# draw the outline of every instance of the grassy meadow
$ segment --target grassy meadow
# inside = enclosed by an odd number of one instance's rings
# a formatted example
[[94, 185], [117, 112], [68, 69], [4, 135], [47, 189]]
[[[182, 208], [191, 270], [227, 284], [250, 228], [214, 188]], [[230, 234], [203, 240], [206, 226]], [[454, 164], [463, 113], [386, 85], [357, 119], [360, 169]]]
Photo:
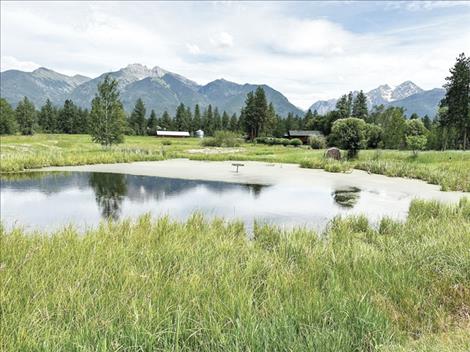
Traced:
[[329, 161], [324, 159], [323, 151], [311, 149], [307, 147], [273, 146], [246, 143], [232, 152], [218, 153], [195, 153], [190, 150], [208, 148], [200, 146], [200, 140], [194, 138], [182, 139], [159, 139], [152, 137], [128, 136], [123, 144], [107, 149], [93, 143], [88, 135], [38, 135], [31, 136], [1, 136], [1, 147], [0, 173], [15, 172], [47, 166], [56, 166], [141, 161], [159, 160], [182, 157], [197, 160], [248, 160], [272, 162], [295, 163], [308, 168], [320, 168], [333, 172], [345, 172], [354, 168], [380, 174], [421, 179], [431, 183], [440, 185], [443, 190], [470, 191], [470, 152], [452, 151], [443, 152], [437, 151], [421, 152], [414, 158], [411, 151], [375, 150], [365, 150], [360, 152], [357, 159], [350, 161]]
[[20, 229], [1, 232], [2, 249], [0, 259], [1, 350], [6, 351], [349, 351], [470, 351], [470, 202], [463, 200], [459, 205], [448, 206], [433, 202], [413, 201], [406, 223], [383, 219], [378, 227], [373, 229], [363, 217], [336, 219], [324, 233], [319, 235], [303, 228], [286, 232], [270, 227], [256, 227], [253, 240], [249, 240], [241, 223], [227, 223], [221, 220], [207, 221], [197, 214], [183, 223], [164, 218], [153, 220], [148, 215], [137, 220], [104, 224], [81, 235], [71, 227], [52, 234], [26, 234]]

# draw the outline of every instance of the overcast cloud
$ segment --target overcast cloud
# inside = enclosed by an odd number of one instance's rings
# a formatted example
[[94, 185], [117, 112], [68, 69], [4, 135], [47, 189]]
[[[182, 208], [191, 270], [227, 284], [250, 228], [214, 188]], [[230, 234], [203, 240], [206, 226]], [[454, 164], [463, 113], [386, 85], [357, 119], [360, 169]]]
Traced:
[[470, 54], [470, 2], [341, 2], [337, 3], [247, 2], [162, 3], [150, 2], [76, 2], [7, 2], [1, 1], [1, 70], [16, 69], [30, 71], [42, 66], [67, 74], [82, 74], [93, 77], [107, 71], [117, 70], [131, 63], [141, 63], [150, 67], [157, 66], [181, 74], [202, 84], [218, 78], [223, 78], [240, 83], [266, 83], [286, 95], [290, 101], [305, 109], [317, 100], [335, 97], [350, 90], [363, 89], [367, 91], [381, 84], [388, 83], [394, 85], [410, 79], [426, 90], [440, 86], [459, 52]]

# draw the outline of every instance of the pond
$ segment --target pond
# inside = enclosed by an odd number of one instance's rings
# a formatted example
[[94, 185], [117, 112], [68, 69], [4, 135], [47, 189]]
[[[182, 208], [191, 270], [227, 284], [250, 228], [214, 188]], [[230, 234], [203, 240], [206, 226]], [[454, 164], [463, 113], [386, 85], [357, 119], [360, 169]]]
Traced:
[[337, 189], [320, 186], [281, 183], [270, 186], [209, 181], [191, 180], [110, 173], [84, 172], [38, 172], [22, 174], [19, 178], [1, 179], [1, 220], [7, 228], [15, 225], [24, 227], [28, 230], [55, 230], [71, 223], [82, 230], [96, 225], [103, 219], [117, 220], [130, 217], [135, 218], [148, 212], [154, 217], [168, 215], [175, 219], [184, 220], [195, 212], [200, 212], [209, 218], [216, 217], [242, 220], [249, 232], [253, 227], [254, 221], [278, 225], [284, 227], [307, 226], [319, 231], [323, 230], [330, 220], [339, 215], [365, 214], [373, 223], [384, 216], [399, 219], [406, 219], [411, 197], [383, 192], [359, 189], [354, 187], [344, 187]]

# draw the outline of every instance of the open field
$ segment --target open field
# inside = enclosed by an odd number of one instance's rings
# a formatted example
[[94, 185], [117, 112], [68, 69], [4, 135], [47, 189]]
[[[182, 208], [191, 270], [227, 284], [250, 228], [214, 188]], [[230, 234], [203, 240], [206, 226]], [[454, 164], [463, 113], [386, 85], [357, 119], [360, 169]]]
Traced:
[[[1, 137], [1, 162], [0, 169], [2, 173], [49, 166], [78, 165], [104, 163], [159, 160], [183, 157], [195, 160], [250, 160], [283, 163], [298, 163], [303, 167], [323, 169], [334, 172], [346, 171], [354, 168], [380, 174], [421, 179], [433, 184], [438, 184], [445, 190], [470, 191], [470, 152], [453, 151], [441, 152], [433, 151], [421, 152], [415, 159], [410, 151], [369, 150], [361, 151], [357, 160], [340, 162], [327, 161], [323, 157], [323, 151], [313, 150], [306, 147], [298, 148], [291, 147], [245, 144], [235, 152], [223, 153], [196, 153], [188, 151], [196, 149], [204, 149], [197, 138], [167, 140], [150, 137], [140, 137], [134, 136], [126, 137], [125, 143], [107, 150], [91, 142], [89, 135], [36, 135], [34, 136], [9, 136]], [[166, 140], [172, 145], [163, 145]]]
[[283, 233], [271, 227], [256, 228], [254, 240], [248, 240], [242, 225], [215, 220], [209, 223], [196, 214], [186, 223], [173, 223], [167, 217], [154, 221], [148, 216], [134, 222], [106, 223], [82, 236], [69, 227], [55, 234], [26, 235], [20, 229], [1, 233], [1, 346], [3, 351], [54, 351], [65, 350], [98, 351], [116, 350], [137, 351], [173, 350], [188, 351], [260, 351], [264, 350], [353, 351], [468, 351], [470, 347], [470, 225], [470, 202], [462, 200], [459, 205], [443, 205], [438, 203], [414, 201], [406, 224], [384, 219], [377, 229], [372, 229], [364, 218], [336, 219], [323, 236], [301, 229]]

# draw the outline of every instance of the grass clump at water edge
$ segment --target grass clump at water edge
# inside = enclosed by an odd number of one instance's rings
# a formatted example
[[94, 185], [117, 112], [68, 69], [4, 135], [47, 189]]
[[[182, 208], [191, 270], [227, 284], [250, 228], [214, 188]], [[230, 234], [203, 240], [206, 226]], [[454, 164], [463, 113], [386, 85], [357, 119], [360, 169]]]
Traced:
[[[168, 217], [153, 221], [148, 215], [135, 222], [104, 223], [98, 228], [81, 235], [69, 227], [53, 234], [26, 234], [19, 229], [1, 232], [1, 346], [4, 351], [39, 350], [131, 350], [152, 351], [156, 350], [211, 351], [244, 350], [372, 351], [413, 350], [414, 341], [432, 347], [444, 337], [460, 336], [469, 319], [470, 277], [470, 203], [465, 201], [454, 207], [431, 202], [414, 201], [408, 219], [404, 224], [386, 219], [375, 230], [361, 217], [336, 219], [322, 237], [306, 229], [286, 231], [266, 226], [256, 228], [253, 240], [248, 240], [242, 224], [216, 220], [209, 222], [196, 214], [186, 222], [173, 222]], [[455, 341], [455, 351], [464, 351], [468, 344], [464, 337]]]

